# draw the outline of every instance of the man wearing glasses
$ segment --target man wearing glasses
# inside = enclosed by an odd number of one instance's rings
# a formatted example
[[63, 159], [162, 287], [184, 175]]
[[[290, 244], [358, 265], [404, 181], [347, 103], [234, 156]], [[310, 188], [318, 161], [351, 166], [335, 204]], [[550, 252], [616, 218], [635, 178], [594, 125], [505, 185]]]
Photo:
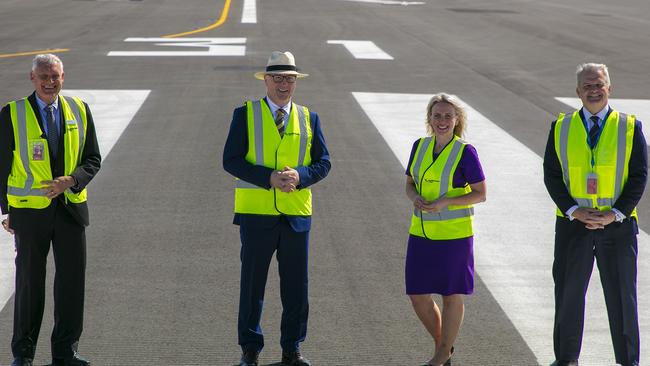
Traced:
[[231, 126], [224, 149], [223, 160], [224, 169], [237, 178], [235, 191], [234, 224], [240, 225], [241, 251], [241, 274], [238, 331], [238, 342], [242, 349], [241, 366], [258, 366], [258, 356], [265, 344], [260, 324], [267, 274], [273, 253], [277, 252], [283, 310], [281, 324], [282, 365], [309, 366], [309, 361], [301, 355], [299, 346], [306, 336], [308, 313], [308, 243], [312, 211], [311, 186], [326, 177], [331, 167], [328, 150], [321, 129], [318, 115], [292, 101], [298, 78], [309, 76], [298, 71], [292, 53], [274, 51], [268, 60], [266, 70], [255, 74], [256, 79], [264, 80], [268, 95], [261, 100], [247, 101], [245, 105], [234, 110]]

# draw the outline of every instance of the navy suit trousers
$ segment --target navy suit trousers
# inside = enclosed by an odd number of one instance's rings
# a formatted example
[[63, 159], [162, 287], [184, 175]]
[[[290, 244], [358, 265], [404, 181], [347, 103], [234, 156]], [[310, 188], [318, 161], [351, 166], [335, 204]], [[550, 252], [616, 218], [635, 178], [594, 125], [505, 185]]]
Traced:
[[269, 266], [274, 253], [277, 257], [280, 280], [280, 294], [283, 309], [281, 323], [281, 336], [280, 341], [283, 351], [290, 352], [298, 350], [300, 344], [306, 337], [308, 314], [308, 245], [309, 231], [301, 232], [294, 231], [286, 218], [282, 217], [273, 227], [263, 227], [240, 224], [241, 250], [241, 271], [238, 334], [239, 343], [244, 351], [251, 349], [259, 351], [264, 347], [264, 338], [260, 323]]
[[594, 262], [596, 260], [604, 293], [616, 362], [623, 365], [636, 365], [639, 360], [639, 336], [636, 283], [637, 273], [637, 238], [638, 228], [635, 219], [626, 219], [622, 223], [614, 222], [599, 230], [587, 230], [579, 220], [570, 221], [565, 218], [557, 218], [553, 270], [556, 310], [554, 329], [554, 349], [557, 360], [577, 360], [580, 353], [584, 323], [585, 297]]

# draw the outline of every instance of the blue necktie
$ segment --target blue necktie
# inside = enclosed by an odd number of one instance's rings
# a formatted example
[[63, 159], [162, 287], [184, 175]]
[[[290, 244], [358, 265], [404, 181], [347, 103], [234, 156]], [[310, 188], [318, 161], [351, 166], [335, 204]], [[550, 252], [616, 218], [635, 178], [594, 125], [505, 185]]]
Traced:
[[54, 113], [54, 105], [49, 105], [45, 107], [46, 113], [46, 120], [48, 131], [47, 138], [51, 153], [53, 158], [56, 158], [57, 154], [58, 146], [58, 130], [55, 122], [56, 120]]
[[600, 130], [599, 123], [599, 117], [595, 116], [591, 116], [590, 119], [593, 123], [592, 127], [589, 131], [589, 144], [592, 149], [596, 146], [596, 143], [598, 135]]

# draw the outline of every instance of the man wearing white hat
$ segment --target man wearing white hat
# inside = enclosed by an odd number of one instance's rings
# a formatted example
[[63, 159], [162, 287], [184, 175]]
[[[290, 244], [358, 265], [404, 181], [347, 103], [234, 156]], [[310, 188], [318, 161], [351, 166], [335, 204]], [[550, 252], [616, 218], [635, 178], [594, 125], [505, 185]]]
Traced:
[[282, 365], [309, 366], [309, 361], [301, 355], [299, 346], [306, 336], [308, 313], [308, 243], [312, 211], [311, 186], [326, 177], [331, 167], [328, 150], [321, 129], [318, 115], [292, 101], [298, 78], [309, 76], [299, 72], [292, 53], [273, 51], [264, 70], [254, 75], [265, 82], [267, 94], [265, 98], [246, 102], [244, 106], [235, 109], [223, 156], [223, 168], [237, 178], [235, 191], [234, 224], [240, 225], [241, 250], [240, 257], [242, 262], [238, 327], [238, 342], [242, 349], [241, 366], [258, 366], [258, 356], [265, 344], [260, 324], [266, 281], [271, 258], [275, 252], [278, 262], [283, 310], [281, 324]]

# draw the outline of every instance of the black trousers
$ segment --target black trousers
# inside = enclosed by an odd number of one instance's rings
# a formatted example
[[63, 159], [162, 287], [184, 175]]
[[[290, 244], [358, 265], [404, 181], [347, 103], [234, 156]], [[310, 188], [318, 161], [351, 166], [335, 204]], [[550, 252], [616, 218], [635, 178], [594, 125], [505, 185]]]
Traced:
[[555, 251], [553, 269], [555, 288], [554, 352], [557, 360], [577, 360], [580, 353], [584, 323], [585, 297], [594, 262], [596, 260], [604, 293], [616, 362], [623, 365], [636, 365], [639, 361], [639, 350], [640, 346], [638, 320], [636, 283], [637, 273], [637, 240], [638, 228], [635, 219], [627, 219], [620, 223], [614, 222], [600, 230], [587, 230], [579, 220], [572, 221], [558, 217], [556, 224]]
[[55, 200], [48, 208], [40, 210], [10, 208], [10, 224], [15, 231], [16, 259], [16, 285], [12, 350], [14, 357], [34, 357], [36, 347], [44, 311], [46, 267], [48, 254], [51, 244], [55, 262], [54, 291], [54, 327], [51, 337], [52, 358], [68, 358], [73, 355], [82, 332], [85, 282], [86, 248], [85, 227], [77, 222], [62, 204]]

